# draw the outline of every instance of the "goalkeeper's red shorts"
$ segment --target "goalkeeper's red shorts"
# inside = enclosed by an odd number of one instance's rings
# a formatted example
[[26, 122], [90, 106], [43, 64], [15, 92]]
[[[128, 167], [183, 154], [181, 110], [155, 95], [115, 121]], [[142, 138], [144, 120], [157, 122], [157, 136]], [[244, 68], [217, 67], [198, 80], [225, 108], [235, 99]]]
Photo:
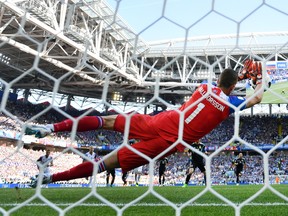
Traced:
[[[149, 121], [150, 116], [145, 115], [141, 115], [135, 114], [131, 119], [130, 123], [129, 134], [129, 138], [133, 138], [140, 139], [141, 141], [132, 145], [134, 149], [138, 150], [140, 152], [150, 158], [153, 158], [171, 146], [173, 143], [166, 140], [159, 136], [159, 134], [152, 128], [148, 126], [147, 121]], [[145, 164], [149, 162], [144, 158], [131, 150], [127, 147], [122, 147], [118, 152], [118, 159], [120, 166], [124, 172], [128, 171]], [[124, 133], [125, 125], [126, 118], [122, 115], [118, 115], [115, 121], [114, 130]], [[176, 146], [169, 150], [163, 157], [171, 154], [176, 152], [177, 150]]]
[[[128, 128], [127, 129], [129, 133], [129, 138], [136, 138], [137, 136], [137, 139], [145, 140], [157, 138], [159, 137], [159, 135], [153, 127], [149, 124], [152, 119], [152, 116], [139, 114], [135, 114], [131, 116], [130, 117], [130, 124]], [[124, 133], [126, 120], [129, 121], [129, 118], [119, 114], [116, 118], [115, 120], [114, 127], [114, 131], [118, 131], [122, 133]]]
[[[141, 141], [132, 145], [131, 147], [145, 155], [149, 157], [149, 158], [153, 158], [171, 146], [172, 143], [170, 143], [159, 136], [158, 138], [153, 139], [146, 141]], [[143, 157], [134, 152], [127, 147], [123, 147], [118, 151], [117, 156], [118, 154], [118, 160], [123, 172], [126, 172], [131, 170], [142, 165], [149, 163], [150, 162]], [[168, 151], [163, 157], [174, 153], [178, 150], [176, 149], [178, 148], [174, 147]]]

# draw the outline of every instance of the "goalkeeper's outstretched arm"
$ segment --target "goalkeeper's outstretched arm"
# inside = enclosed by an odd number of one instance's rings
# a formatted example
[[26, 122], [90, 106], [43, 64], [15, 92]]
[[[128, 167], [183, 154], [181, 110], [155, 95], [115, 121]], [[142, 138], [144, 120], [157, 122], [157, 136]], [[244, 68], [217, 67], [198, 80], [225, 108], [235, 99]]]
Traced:
[[249, 108], [255, 105], [256, 104], [260, 103], [262, 100], [264, 92], [264, 89], [262, 87], [262, 83], [261, 83], [257, 85], [255, 89], [253, 94], [249, 96], [246, 96], [247, 104], [246, 103], [246, 108]]

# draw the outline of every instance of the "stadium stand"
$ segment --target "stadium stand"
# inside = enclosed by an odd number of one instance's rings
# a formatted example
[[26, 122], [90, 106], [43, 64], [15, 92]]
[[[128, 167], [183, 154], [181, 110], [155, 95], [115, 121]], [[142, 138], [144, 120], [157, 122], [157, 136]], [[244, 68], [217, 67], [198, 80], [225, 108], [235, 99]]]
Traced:
[[[20, 123], [0, 113], [0, 137], [1, 141], [0, 150], [1, 169], [0, 174], [1, 183], [28, 183], [30, 176], [36, 175], [38, 171], [35, 162], [42, 153], [46, 146], [54, 146], [54, 150], [53, 157], [56, 158], [52, 168], [53, 172], [58, 172], [74, 166], [82, 161], [79, 155], [71, 153], [66, 153], [57, 158], [57, 156], [63, 149], [71, 144], [71, 140], [68, 133], [62, 133], [58, 136], [35, 140], [31, 143], [25, 143], [22, 152], [23, 154], [15, 153], [16, 149], [15, 144], [20, 137], [21, 131]], [[226, 184], [235, 183], [233, 172], [231, 174], [231, 163], [234, 156], [234, 152], [244, 151], [248, 168], [243, 174], [242, 179], [242, 183], [249, 184], [259, 184], [263, 183], [263, 164], [261, 156], [257, 155], [253, 151], [246, 149], [244, 144], [236, 143], [232, 143], [229, 147], [219, 155], [213, 158], [211, 167], [213, 184]], [[253, 115], [255, 116], [241, 116], [240, 131], [240, 137], [247, 142], [260, 147], [266, 146], [268, 151], [275, 143], [278, 139], [287, 135], [287, 117], [283, 116]], [[121, 134], [104, 130], [97, 131], [83, 132], [77, 134], [77, 142], [75, 147], [84, 152], [86, 151], [88, 146], [94, 146], [100, 149], [99, 153], [103, 155], [118, 147], [122, 142], [123, 138]], [[206, 145], [207, 151], [214, 151], [218, 147], [226, 143], [234, 134], [233, 126], [234, 122], [234, 116], [229, 118], [202, 140]], [[276, 177], [280, 174], [283, 178], [281, 182], [288, 182], [286, 175], [288, 175], [288, 144], [283, 144], [283, 149], [278, 149], [270, 158], [269, 163], [269, 173], [271, 176], [271, 182], [275, 182]], [[167, 184], [172, 185], [182, 184], [185, 177], [187, 158], [182, 152], [169, 157], [169, 162], [166, 180]], [[36, 113], [45, 109], [45, 105], [34, 105], [21, 102], [8, 102], [7, 109], [22, 120], [25, 121]], [[47, 121], [58, 121], [64, 118], [50, 110], [41, 118], [37, 119], [36, 123], [43, 123]], [[189, 182], [194, 185], [201, 184], [203, 177], [201, 173], [196, 171]], [[97, 174], [100, 180], [98, 184], [105, 183], [105, 178], [104, 174]], [[86, 184], [88, 180], [80, 179], [72, 182], [77, 184], [81, 183]], [[121, 185], [120, 171], [118, 173], [115, 184]], [[148, 184], [149, 177], [142, 178], [143, 184]], [[157, 176], [157, 164], [154, 171], [154, 176]], [[153, 180], [157, 185], [157, 177]], [[13, 141], [7, 144], [7, 140]], [[130, 183], [134, 181], [130, 177]]]

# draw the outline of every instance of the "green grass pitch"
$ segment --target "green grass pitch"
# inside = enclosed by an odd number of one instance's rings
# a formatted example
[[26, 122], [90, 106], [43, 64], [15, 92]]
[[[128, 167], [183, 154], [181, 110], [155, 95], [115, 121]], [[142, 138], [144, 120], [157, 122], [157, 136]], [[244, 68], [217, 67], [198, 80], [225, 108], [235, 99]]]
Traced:
[[[264, 93], [263, 99], [261, 103], [266, 104], [287, 104], [288, 102], [288, 82], [286, 81], [287, 82], [275, 83], [277, 84], [272, 84], [269, 90]], [[248, 94], [246, 95], [250, 95], [254, 92], [253, 91], [252, 89], [248, 89], [246, 93]], [[282, 93], [282, 90], [284, 90], [285, 94]]]
[[[0, 198], [0, 209], [3, 215], [3, 210], [7, 211], [16, 209], [8, 215], [19, 216], [25, 216], [38, 215], [42, 216], [51, 215], [60, 215], [56, 208], [66, 210], [64, 215], [75, 216], [83, 215], [88, 216], [93, 215], [110, 216], [117, 215], [116, 208], [123, 209], [118, 215], [131, 216], [151, 216], [149, 215], [165, 216], [176, 215], [175, 209], [168, 205], [160, 199], [155, 194], [161, 195], [166, 199], [178, 206], [184, 203], [188, 205], [181, 210], [181, 215], [186, 216], [194, 215], [201, 216], [231, 216], [235, 215], [235, 210], [212, 193], [208, 191], [193, 202], [188, 202], [206, 188], [203, 186], [190, 186], [185, 188], [174, 186], [167, 186], [163, 187], [155, 187], [150, 192], [148, 187], [107, 187], [96, 188], [97, 194], [91, 192], [91, 188], [42, 188], [41, 192], [42, 198], [36, 197], [36, 189], [29, 188], [16, 190], [17, 189], [1, 189]], [[252, 200], [240, 210], [240, 216], [269, 216], [273, 215], [277, 216], [288, 215], [288, 189], [287, 185], [272, 185], [271, 187], [280, 192], [287, 200], [283, 199], [273, 193], [270, 189], [266, 189], [256, 198]], [[212, 186], [212, 189], [237, 205], [242, 203], [263, 188], [263, 185], [232, 185], [230, 186]], [[110, 207], [100, 200], [104, 199], [113, 204], [115, 207]], [[54, 209], [46, 204], [45, 200], [55, 204]], [[131, 207], [127, 207], [128, 203], [132, 203]], [[132, 201], [140, 197], [136, 202]], [[19, 206], [23, 203], [23, 207]]]

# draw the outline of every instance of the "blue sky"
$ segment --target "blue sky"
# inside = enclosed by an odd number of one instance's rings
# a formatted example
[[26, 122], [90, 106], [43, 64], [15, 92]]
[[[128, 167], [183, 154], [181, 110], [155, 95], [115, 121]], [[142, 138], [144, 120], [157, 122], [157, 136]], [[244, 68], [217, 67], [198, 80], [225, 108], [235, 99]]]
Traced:
[[246, 33], [249, 32], [263, 32], [286, 31], [288, 24], [288, 0], [266, 0], [264, 6], [262, 0], [182, 0], [167, 0], [165, 9], [163, 14], [164, 0], [106, 0], [112, 8], [116, 8], [117, 2], [119, 3], [118, 13], [145, 41], [166, 40], [166, 39], [183, 38], [188, 30], [188, 37], [213, 35], [218, 34], [231, 34], [236, 33], [238, 24], [240, 24], [240, 32]]

